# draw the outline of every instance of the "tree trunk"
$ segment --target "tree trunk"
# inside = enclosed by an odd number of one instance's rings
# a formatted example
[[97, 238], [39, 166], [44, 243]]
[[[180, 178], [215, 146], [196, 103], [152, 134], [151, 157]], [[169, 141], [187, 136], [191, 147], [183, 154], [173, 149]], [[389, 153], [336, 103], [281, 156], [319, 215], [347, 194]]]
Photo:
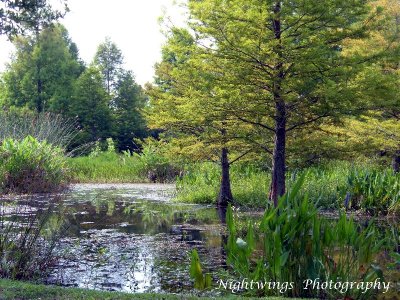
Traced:
[[399, 173], [400, 171], [400, 150], [397, 150], [394, 154], [392, 160], [392, 166], [394, 173]]
[[270, 191], [269, 198], [273, 202], [275, 207], [278, 205], [278, 198], [285, 193], [285, 162], [286, 158], [285, 154], [286, 146], [286, 124], [287, 120], [285, 100], [282, 97], [282, 83], [284, 79], [283, 54], [283, 50], [281, 44], [281, 22], [280, 18], [281, 8], [281, 1], [276, 1], [274, 9], [274, 13], [275, 15], [273, 21], [274, 36], [278, 43], [277, 50], [278, 61], [275, 67], [276, 72], [276, 76], [273, 88], [273, 93], [275, 104], [275, 136], [273, 156], [273, 161]]
[[285, 163], [286, 155], [285, 157], [286, 143], [286, 114], [285, 105], [283, 101], [277, 103], [276, 106], [277, 117], [276, 118], [276, 130], [274, 146], [272, 172], [269, 199], [273, 201], [275, 208], [278, 204], [278, 198], [285, 193], [285, 170], [286, 168]]
[[228, 149], [226, 148], [222, 148], [221, 159], [221, 164], [222, 174], [221, 181], [220, 190], [217, 201], [217, 205], [220, 207], [227, 207], [230, 202], [232, 202], [233, 198], [231, 190], [230, 177], [230, 166], [228, 158]]

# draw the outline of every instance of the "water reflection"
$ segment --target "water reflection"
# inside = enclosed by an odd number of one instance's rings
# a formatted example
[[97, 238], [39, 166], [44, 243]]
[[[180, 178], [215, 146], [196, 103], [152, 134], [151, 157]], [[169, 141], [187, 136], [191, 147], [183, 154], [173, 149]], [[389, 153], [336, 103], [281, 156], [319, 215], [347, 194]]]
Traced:
[[[70, 225], [66, 236], [61, 242], [57, 250], [62, 258], [48, 279], [48, 283], [54, 283], [85, 288], [131, 292], [171, 292], [178, 293], [193, 290], [189, 275], [190, 251], [194, 247], [198, 250], [204, 269], [212, 272], [227, 267], [225, 247], [227, 236], [225, 227], [226, 209], [217, 209], [213, 206], [194, 205], [174, 203], [170, 201], [175, 191], [173, 185], [106, 185], [76, 185], [66, 194], [62, 196], [63, 201], [53, 195], [41, 195], [27, 198], [23, 197], [13, 198], [19, 206], [18, 210], [3, 206], [2, 215], [22, 224], [27, 224], [31, 216], [42, 209], [48, 207], [63, 211], [65, 221]], [[234, 217], [247, 229], [248, 218], [259, 219], [260, 215], [242, 214]], [[61, 223], [55, 221], [49, 224], [55, 228]]]
[[[95, 289], [124, 291], [129, 292], [180, 292], [192, 289], [192, 284], [188, 278], [189, 258], [188, 254], [193, 247], [197, 248], [207, 269], [213, 270], [222, 267], [225, 255], [221, 251], [224, 240], [224, 227], [221, 223], [219, 213], [212, 207], [171, 203], [170, 199], [174, 192], [174, 187], [169, 185], [78, 185], [73, 187], [69, 193], [64, 196], [63, 204], [66, 209], [65, 217], [70, 225], [68, 233], [57, 250], [63, 258], [48, 280], [51, 283]], [[18, 199], [19, 205], [26, 207], [27, 214], [32, 213], [40, 207], [48, 206], [53, 200], [48, 196], [39, 196], [34, 199]], [[20, 214], [21, 222], [25, 216]]]

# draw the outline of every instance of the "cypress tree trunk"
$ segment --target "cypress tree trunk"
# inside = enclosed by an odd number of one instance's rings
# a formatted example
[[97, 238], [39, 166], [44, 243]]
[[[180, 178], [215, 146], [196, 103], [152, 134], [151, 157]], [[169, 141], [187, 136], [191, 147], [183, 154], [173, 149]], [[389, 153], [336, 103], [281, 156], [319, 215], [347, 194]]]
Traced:
[[280, 18], [281, 6], [281, 1], [276, 1], [274, 8], [274, 12], [275, 16], [273, 20], [273, 26], [275, 38], [278, 42], [277, 49], [278, 61], [275, 67], [276, 71], [276, 76], [273, 88], [273, 93], [275, 104], [275, 136], [273, 156], [273, 163], [269, 199], [273, 201], [275, 208], [278, 204], [278, 198], [285, 193], [285, 162], [286, 158], [285, 154], [286, 146], [286, 123], [287, 119], [285, 102], [282, 96], [282, 83], [285, 77], [283, 67], [283, 50], [281, 44], [281, 22]]
[[394, 154], [392, 160], [392, 166], [394, 173], [399, 173], [400, 171], [400, 150], [397, 150]]
[[222, 148], [221, 157], [221, 163], [222, 175], [221, 179], [220, 190], [217, 201], [217, 205], [220, 207], [224, 207], [228, 206], [228, 203], [232, 202], [233, 198], [231, 190], [230, 177], [230, 166], [228, 158], [228, 149], [226, 148]]
[[276, 130], [274, 146], [272, 172], [269, 199], [273, 201], [275, 208], [278, 204], [278, 198], [285, 193], [285, 172], [286, 166], [285, 166], [286, 134], [286, 113], [285, 106], [284, 102], [278, 102], [276, 105], [277, 118], [276, 119]]

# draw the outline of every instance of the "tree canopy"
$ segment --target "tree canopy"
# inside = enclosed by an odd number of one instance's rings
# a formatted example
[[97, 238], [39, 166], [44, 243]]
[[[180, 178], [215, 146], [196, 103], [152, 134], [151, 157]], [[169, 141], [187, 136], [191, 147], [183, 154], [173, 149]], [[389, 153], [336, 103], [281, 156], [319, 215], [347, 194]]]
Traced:
[[0, 0], [0, 34], [5, 34], [10, 38], [28, 31], [38, 32], [42, 28], [51, 23], [64, 16], [68, 9], [66, 4], [66, 0], [60, 2], [64, 7], [60, 9], [54, 9], [51, 5], [48, 0]]

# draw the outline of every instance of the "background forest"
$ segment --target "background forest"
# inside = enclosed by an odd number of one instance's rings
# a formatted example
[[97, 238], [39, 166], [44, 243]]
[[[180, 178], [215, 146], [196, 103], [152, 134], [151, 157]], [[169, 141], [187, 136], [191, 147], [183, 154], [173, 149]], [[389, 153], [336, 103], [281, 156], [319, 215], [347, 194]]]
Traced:
[[78, 47], [70, 40], [66, 28], [59, 24], [55, 24], [45, 28], [38, 33], [31, 36], [15, 37], [13, 41], [16, 47], [15, 55], [2, 76], [1, 95], [1, 104], [4, 111], [14, 114], [37, 113], [47, 113], [58, 114], [76, 123], [79, 133], [69, 147], [70, 149], [96, 141], [103, 141], [107, 138], [112, 138], [116, 141], [118, 150], [138, 150], [133, 142], [133, 138], [143, 138], [147, 135], [145, 121], [139, 111], [145, 106], [147, 100], [142, 88], [135, 82], [133, 72], [122, 69], [123, 61], [123, 55], [116, 45], [108, 38], [98, 48], [92, 63], [86, 66], [79, 58]]

